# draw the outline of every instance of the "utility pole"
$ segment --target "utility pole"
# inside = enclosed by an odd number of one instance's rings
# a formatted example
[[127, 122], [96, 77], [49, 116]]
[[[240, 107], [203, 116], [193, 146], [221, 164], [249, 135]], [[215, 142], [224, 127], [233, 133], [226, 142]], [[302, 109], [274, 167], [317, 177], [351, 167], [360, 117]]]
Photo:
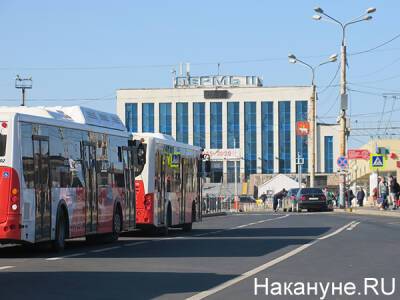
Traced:
[[[341, 73], [340, 88], [341, 104], [339, 118], [339, 124], [340, 128], [339, 137], [339, 156], [346, 156], [347, 140], [348, 133], [347, 124], [346, 112], [348, 107], [348, 99], [346, 83], [346, 70], [347, 64], [346, 41], [345, 36], [346, 28], [350, 25], [364, 21], [368, 21], [372, 19], [371, 14], [375, 12], [377, 8], [369, 8], [361, 15], [346, 23], [343, 23], [325, 13], [323, 9], [319, 7], [315, 7], [314, 11], [319, 14], [313, 16], [313, 19], [318, 21], [321, 20], [336, 23], [341, 26], [342, 31], [341, 52]], [[346, 181], [346, 175], [343, 171], [340, 175], [339, 192], [340, 206], [345, 207], [344, 195], [345, 191]]]
[[[234, 167], [235, 168], [234, 173], [234, 201], [238, 200], [236, 199], [237, 195], [237, 158], [235, 158]], [[237, 151], [236, 146], [236, 138], [234, 138], [234, 145], [235, 151]], [[229, 203], [229, 205], [229, 211], [231, 208]]]
[[[309, 149], [310, 156], [309, 160], [310, 170], [310, 187], [314, 187], [315, 185], [315, 163], [316, 135], [316, 87], [313, 79], [312, 90], [312, 94], [310, 98], [309, 116], [310, 124], [309, 122], [310, 127], [309, 138], [308, 136], [309, 144], [311, 149]], [[302, 166], [303, 165], [300, 165], [300, 171]]]
[[[343, 26], [343, 35], [341, 47], [341, 72], [340, 89], [341, 103], [339, 121], [340, 128], [339, 135], [339, 156], [346, 156], [346, 139], [347, 137], [346, 112], [348, 105], [348, 100], [346, 86], [346, 62], [347, 58], [346, 55], [345, 34], [345, 30]], [[339, 197], [341, 206], [345, 207], [345, 198], [346, 176], [345, 172], [340, 173], [339, 190]]]
[[17, 74], [15, 81], [15, 88], [23, 90], [22, 91], [22, 101], [21, 106], [25, 106], [25, 89], [31, 89], [32, 87], [32, 79], [31, 77], [27, 78], [22, 78], [18, 75]]

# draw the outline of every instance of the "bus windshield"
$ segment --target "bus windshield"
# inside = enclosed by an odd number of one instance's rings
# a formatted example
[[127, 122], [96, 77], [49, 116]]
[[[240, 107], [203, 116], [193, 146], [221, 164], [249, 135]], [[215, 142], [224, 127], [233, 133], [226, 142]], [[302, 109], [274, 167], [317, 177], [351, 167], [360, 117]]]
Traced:
[[0, 133], [0, 156], [5, 156], [6, 148], [7, 135]]

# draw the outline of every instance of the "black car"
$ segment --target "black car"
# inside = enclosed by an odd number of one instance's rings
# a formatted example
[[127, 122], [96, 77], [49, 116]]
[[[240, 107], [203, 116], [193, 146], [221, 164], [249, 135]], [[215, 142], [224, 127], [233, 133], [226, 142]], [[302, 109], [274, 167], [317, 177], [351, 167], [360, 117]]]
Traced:
[[323, 189], [317, 188], [301, 188], [297, 193], [296, 199], [298, 204], [298, 211], [301, 211], [303, 209], [307, 209], [308, 211], [312, 211], [316, 210], [320, 211], [324, 211], [328, 210], [327, 200], [325, 195], [322, 190]]
[[239, 201], [242, 203], [256, 203], [256, 201], [253, 196], [242, 195], [240, 196], [239, 197]]

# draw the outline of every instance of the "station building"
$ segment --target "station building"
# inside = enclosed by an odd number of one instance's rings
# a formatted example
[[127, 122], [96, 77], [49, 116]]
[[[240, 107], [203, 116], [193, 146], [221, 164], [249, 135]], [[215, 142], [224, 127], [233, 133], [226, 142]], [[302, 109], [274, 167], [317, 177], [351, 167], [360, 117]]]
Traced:
[[[171, 135], [178, 141], [202, 147], [211, 156], [212, 164], [211, 182], [220, 183], [232, 183], [235, 179], [235, 164], [238, 181], [242, 183], [255, 174], [266, 174], [271, 175], [281, 173], [293, 175], [297, 174], [296, 158], [298, 154], [304, 158], [303, 173], [308, 174], [309, 145], [307, 136], [296, 136], [296, 122], [309, 120], [309, 99], [312, 92], [312, 86], [264, 87], [261, 78], [256, 76], [191, 76], [187, 76], [174, 77], [172, 88], [126, 88], [117, 90], [117, 113], [129, 131], [136, 132], [158, 132]], [[336, 124], [326, 124], [318, 123], [316, 143], [316, 178], [337, 172], [335, 161], [338, 154], [338, 137], [339, 129]]]

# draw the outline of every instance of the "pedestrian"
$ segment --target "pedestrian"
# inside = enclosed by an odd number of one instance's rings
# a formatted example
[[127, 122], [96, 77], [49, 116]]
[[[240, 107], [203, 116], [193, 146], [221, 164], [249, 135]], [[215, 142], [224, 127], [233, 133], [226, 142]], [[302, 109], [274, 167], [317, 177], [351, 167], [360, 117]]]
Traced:
[[400, 191], [400, 186], [398, 182], [396, 177], [390, 176], [391, 180], [390, 181], [390, 200], [393, 204], [393, 210], [397, 209], [398, 195]]
[[359, 206], [361, 207], [363, 206], [363, 202], [365, 197], [365, 193], [362, 187], [361, 188], [359, 192], [358, 190], [357, 197], [357, 201]]
[[352, 205], [352, 201], [355, 197], [353, 192], [352, 189], [348, 189], [347, 193], [346, 194], [347, 206], [350, 208]]
[[387, 201], [388, 191], [388, 187], [383, 176], [379, 179], [378, 190], [378, 194], [380, 203], [380, 209], [383, 210], [387, 209], [388, 205], [388, 199]]
[[276, 193], [273, 197], [273, 208], [274, 212], [276, 212], [280, 206], [279, 204], [280, 204], [282, 200], [286, 195], [286, 190], [283, 188], [280, 192]]

